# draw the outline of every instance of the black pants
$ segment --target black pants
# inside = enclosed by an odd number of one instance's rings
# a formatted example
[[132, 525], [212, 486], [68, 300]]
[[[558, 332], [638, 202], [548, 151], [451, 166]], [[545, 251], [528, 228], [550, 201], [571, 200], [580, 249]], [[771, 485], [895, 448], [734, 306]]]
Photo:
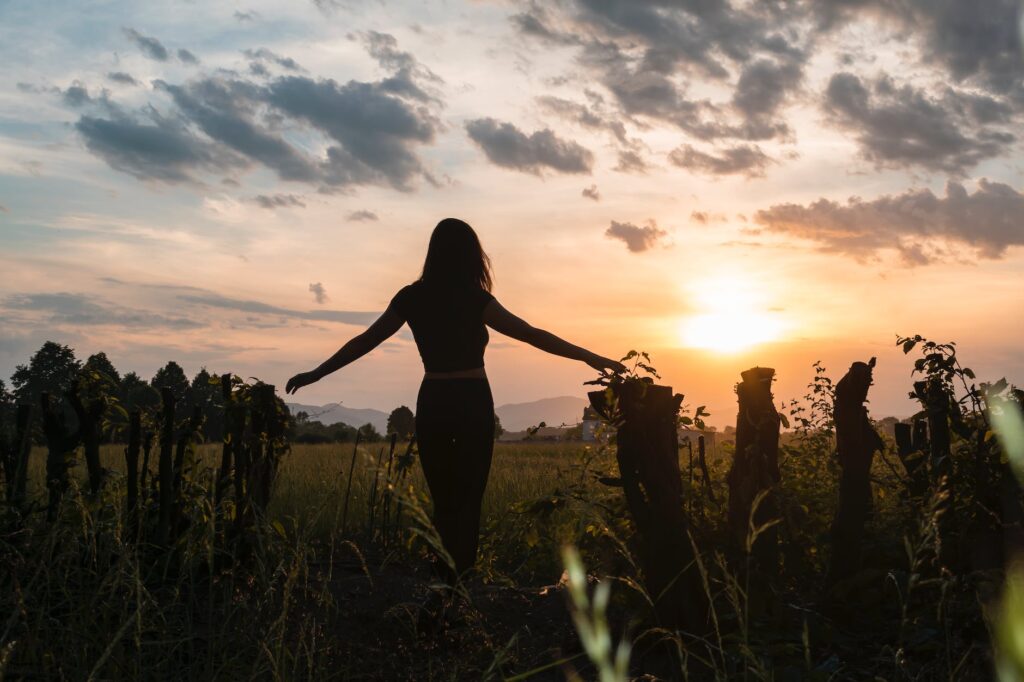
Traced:
[[473, 566], [476, 560], [482, 502], [492, 458], [494, 438], [494, 417], [493, 400], [487, 379], [424, 379], [419, 392], [416, 413], [416, 433], [422, 465], [433, 502], [433, 521], [445, 548], [454, 561], [459, 576]]

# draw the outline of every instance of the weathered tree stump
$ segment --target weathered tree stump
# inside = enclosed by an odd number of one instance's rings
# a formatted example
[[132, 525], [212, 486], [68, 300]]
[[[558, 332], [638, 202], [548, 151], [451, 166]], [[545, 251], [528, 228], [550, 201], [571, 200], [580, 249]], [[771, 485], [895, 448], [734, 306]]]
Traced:
[[875, 363], [874, 357], [868, 363], [854, 362], [847, 373], [836, 385], [834, 407], [838, 458], [841, 469], [837, 510], [831, 530], [832, 553], [827, 582], [832, 585], [856, 573], [860, 568], [864, 527], [871, 508], [871, 496], [870, 471], [874, 453], [884, 448], [884, 443], [870, 422], [865, 405]]
[[[674, 395], [670, 387], [631, 382], [614, 385], [612, 390], [621, 420], [617, 429], [617, 460], [627, 504], [638, 532], [639, 555], [647, 591], [654, 602], [654, 610], [661, 626], [695, 635], [705, 635], [710, 629], [709, 606], [697, 566], [689, 532], [690, 524], [684, 508], [677, 436], [677, 418], [682, 396]], [[605, 418], [611, 417], [606, 391], [589, 392], [592, 405]]]
[[[767, 578], [777, 574], [779, 561], [778, 536], [776, 527], [764, 527], [780, 515], [774, 490], [781, 478], [778, 463], [778, 450], [780, 418], [774, 405], [771, 385], [775, 369], [756, 367], [741, 373], [742, 382], [737, 385], [738, 411], [734, 459], [727, 477], [729, 487], [728, 520], [735, 539], [745, 553], [749, 550], [755, 569]], [[765, 528], [751, 544], [753, 529]], [[754, 510], [754, 501], [763, 493], [763, 498]]]

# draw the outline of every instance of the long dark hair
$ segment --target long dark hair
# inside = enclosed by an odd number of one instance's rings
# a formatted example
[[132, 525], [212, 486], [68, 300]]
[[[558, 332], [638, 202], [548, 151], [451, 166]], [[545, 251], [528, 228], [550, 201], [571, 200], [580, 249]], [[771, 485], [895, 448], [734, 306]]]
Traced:
[[489, 258], [482, 248], [478, 236], [469, 224], [461, 220], [453, 218], [445, 218], [436, 225], [430, 239], [427, 253], [420, 279], [426, 283], [438, 283], [462, 286], [478, 286], [489, 292], [492, 288], [491, 262]]

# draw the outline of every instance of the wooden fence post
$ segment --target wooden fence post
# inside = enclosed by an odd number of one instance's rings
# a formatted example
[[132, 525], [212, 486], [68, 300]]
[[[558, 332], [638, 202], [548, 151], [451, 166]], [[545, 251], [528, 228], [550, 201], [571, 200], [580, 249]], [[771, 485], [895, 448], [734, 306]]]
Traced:
[[125, 450], [126, 466], [126, 517], [128, 524], [128, 536], [131, 540], [136, 538], [138, 524], [138, 491], [140, 479], [138, 470], [141, 445], [141, 415], [139, 410], [135, 409], [130, 413], [129, 420], [128, 444]]
[[232, 454], [234, 445], [232, 425], [233, 405], [230, 373], [223, 373], [221, 377], [221, 389], [224, 407], [224, 431], [222, 435], [222, 456], [216, 484], [215, 497], [215, 503], [219, 504], [226, 488], [231, 474], [232, 460]]
[[[774, 405], [771, 385], [775, 369], [756, 367], [741, 373], [742, 382], [737, 385], [738, 409], [734, 460], [727, 477], [729, 487], [728, 520], [736, 540], [745, 551], [750, 528], [753, 503], [759, 494], [766, 492], [753, 515], [753, 528], [761, 527], [780, 516], [774, 490], [781, 478], [778, 463], [778, 446], [780, 427], [780, 418]], [[776, 576], [778, 570], [779, 554], [777, 528], [771, 527], [761, 533], [754, 543], [751, 552], [758, 571], [768, 577]]]
[[78, 420], [78, 433], [82, 443], [87, 467], [90, 490], [93, 495], [98, 494], [102, 482], [103, 472], [99, 457], [100, 420], [107, 406], [105, 398], [100, 398], [91, 402], [88, 406], [84, 405], [79, 394], [77, 382], [66, 394]]
[[832, 553], [827, 582], [830, 586], [856, 573], [860, 567], [864, 525], [871, 508], [871, 494], [870, 471], [874, 453], [884, 448], [884, 443], [870, 423], [865, 405], [875, 363], [874, 357], [868, 363], [854, 362], [845, 376], [836, 384], [834, 406], [838, 460], [841, 468], [837, 511], [831, 529]]
[[[678, 413], [682, 398], [669, 387], [628, 381], [612, 388], [622, 420], [617, 429], [617, 459], [626, 500], [638, 532], [639, 553], [647, 591], [654, 602], [655, 613], [661, 626], [700, 637], [710, 630], [709, 608], [689, 534], [690, 522], [684, 510], [677, 429]], [[597, 413], [610, 418], [606, 391], [589, 392], [590, 400]]]
[[64, 413], [59, 402], [55, 407], [49, 393], [44, 391], [40, 396], [44, 431], [47, 443], [46, 477], [49, 494], [47, 516], [48, 522], [56, 519], [62, 497], [68, 486], [68, 470], [73, 458], [73, 452], [80, 440], [79, 432], [69, 433], [66, 428]]
[[908, 490], [913, 497], [921, 497], [927, 489], [928, 483], [928, 469], [926, 465], [928, 445], [927, 440], [927, 427], [925, 421], [918, 419], [913, 424], [897, 423], [894, 428], [894, 435], [897, 447], [897, 454], [908, 475]]
[[175, 400], [170, 388], [164, 387], [161, 391], [163, 410], [163, 416], [158, 467], [159, 495], [159, 510], [157, 534], [157, 542], [162, 547], [166, 547], [170, 538], [170, 528], [172, 512], [174, 502], [173, 467], [172, 463], [174, 439]]
[[28, 460], [31, 449], [31, 430], [32, 410], [31, 405], [18, 405], [15, 417], [15, 427], [12, 440], [2, 444], [3, 467], [6, 486], [6, 497], [9, 503], [15, 508], [20, 510], [24, 507], [27, 479]]
[[949, 477], [952, 472], [950, 417], [950, 410], [957, 408], [951, 405], [952, 399], [939, 379], [932, 378], [914, 383], [914, 393], [924, 407], [926, 412], [929, 441], [928, 471], [930, 480], [936, 491], [943, 498], [938, 507], [936, 522], [939, 560], [944, 566], [950, 567], [954, 561], [955, 549], [950, 536], [950, 525], [953, 508], [955, 504], [954, 492]]

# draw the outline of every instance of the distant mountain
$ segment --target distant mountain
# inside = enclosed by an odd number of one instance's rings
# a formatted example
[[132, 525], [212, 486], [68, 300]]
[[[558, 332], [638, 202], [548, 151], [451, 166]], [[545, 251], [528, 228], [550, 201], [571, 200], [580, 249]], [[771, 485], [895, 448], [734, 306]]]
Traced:
[[[578, 423], [581, 419], [586, 400], [571, 396], [562, 396], [523, 403], [507, 404], [497, 407], [496, 411], [504, 428], [509, 431], [519, 431], [538, 424], [543, 421], [550, 426]], [[328, 424], [339, 422], [356, 427], [370, 423], [381, 433], [385, 433], [388, 413], [374, 409], [362, 409], [347, 407], [335, 402], [322, 406], [292, 403], [286, 403], [292, 414], [302, 411], [308, 412], [310, 420]]]
[[285, 403], [293, 415], [300, 411], [307, 412], [311, 421], [318, 421], [326, 425], [341, 422], [354, 427], [359, 427], [367, 423], [372, 424], [382, 435], [386, 430], [388, 413], [379, 410], [367, 408], [363, 409], [346, 407], [338, 403], [332, 403], [322, 406]]
[[495, 411], [499, 417], [503, 428], [510, 431], [519, 431], [538, 424], [542, 421], [549, 426], [557, 426], [563, 424], [575, 424], [581, 421], [584, 408], [588, 403], [584, 398], [570, 396], [561, 396], [523, 403], [507, 404], [497, 407]]

